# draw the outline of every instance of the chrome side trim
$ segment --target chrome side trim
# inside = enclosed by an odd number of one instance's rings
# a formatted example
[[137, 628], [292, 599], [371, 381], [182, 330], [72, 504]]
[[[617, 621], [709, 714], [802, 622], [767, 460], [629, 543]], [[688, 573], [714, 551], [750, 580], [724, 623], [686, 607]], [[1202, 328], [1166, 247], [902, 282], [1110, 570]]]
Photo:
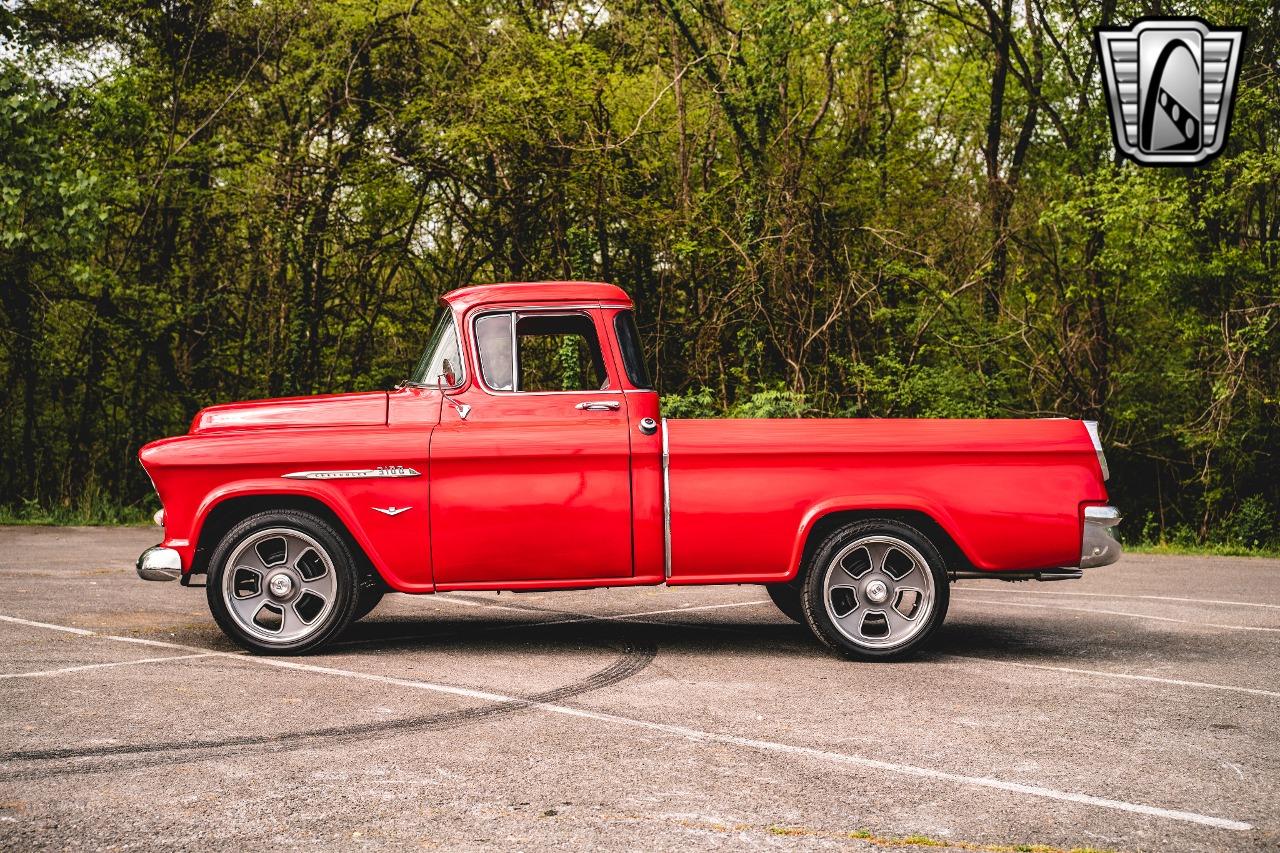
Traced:
[[301, 471], [282, 474], [282, 478], [320, 480], [390, 478], [418, 477], [421, 473], [410, 467], [396, 465], [392, 466], [381, 466], [371, 469], [327, 470]]
[[670, 579], [672, 567], [671, 550], [671, 518], [669, 472], [669, 448], [667, 418], [661, 418], [662, 436], [662, 470], [663, 504], [664, 568], [664, 579]]
[[1101, 469], [1104, 481], [1109, 480], [1109, 467], [1104, 452], [1100, 437], [1097, 421], [1084, 420], [1083, 423], [1089, 436], [1095, 450]]
[[1103, 566], [1113, 564], [1120, 558], [1122, 551], [1121, 545], [1113, 536], [1110, 530], [1122, 520], [1117, 508], [1109, 506], [1085, 507], [1081, 549], [1080, 569]]
[[179, 553], [173, 549], [161, 546], [154, 546], [145, 550], [138, 559], [136, 565], [136, 572], [140, 578], [150, 581], [171, 581], [180, 577], [182, 573], [181, 559]]

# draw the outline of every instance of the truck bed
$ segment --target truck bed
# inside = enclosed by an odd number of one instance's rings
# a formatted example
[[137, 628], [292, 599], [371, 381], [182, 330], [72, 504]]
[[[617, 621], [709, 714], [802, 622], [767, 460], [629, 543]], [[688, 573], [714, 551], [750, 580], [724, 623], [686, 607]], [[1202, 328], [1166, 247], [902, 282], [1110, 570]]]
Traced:
[[1080, 563], [1081, 504], [1107, 499], [1094, 449], [1082, 421], [1062, 419], [991, 420], [853, 419], [811, 420], [667, 420], [671, 583], [756, 582], [794, 577], [807, 533], [814, 524], [831, 513], [894, 510], [925, 515], [947, 533], [972, 568], [996, 572], [1070, 566]]

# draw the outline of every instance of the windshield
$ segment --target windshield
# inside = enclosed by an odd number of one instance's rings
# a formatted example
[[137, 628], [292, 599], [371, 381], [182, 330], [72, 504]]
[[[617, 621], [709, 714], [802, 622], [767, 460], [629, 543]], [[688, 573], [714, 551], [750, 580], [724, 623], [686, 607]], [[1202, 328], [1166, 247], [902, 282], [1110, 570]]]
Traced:
[[463, 372], [459, 351], [459, 345], [456, 327], [451, 313], [448, 309], [444, 309], [431, 336], [429, 343], [410, 380], [415, 384], [452, 388], [462, 384]]

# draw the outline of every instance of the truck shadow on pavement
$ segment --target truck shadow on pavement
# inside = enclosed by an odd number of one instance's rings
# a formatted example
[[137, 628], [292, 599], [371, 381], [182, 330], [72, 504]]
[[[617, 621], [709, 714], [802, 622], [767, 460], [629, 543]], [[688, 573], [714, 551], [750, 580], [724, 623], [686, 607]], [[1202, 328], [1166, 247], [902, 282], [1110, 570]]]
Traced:
[[[575, 641], [598, 645], [615, 645], [627, 638], [642, 638], [658, 647], [663, 655], [719, 656], [780, 658], [797, 657], [830, 660], [833, 664], [858, 666], [858, 662], [845, 662], [815, 641], [806, 627], [782, 619], [754, 622], [711, 618], [695, 622], [656, 620], [635, 621], [602, 617], [565, 617], [564, 621], [533, 622], [505, 619], [431, 619], [385, 618], [356, 623], [329, 650], [334, 656], [384, 650], [410, 653], [414, 649], [487, 652], [509, 649], [548, 648]], [[1045, 618], [1030, 632], [1025, 625], [1002, 625], [990, 622], [947, 621], [916, 659], [868, 666], [898, 666], [937, 662], [938, 655], [959, 654], [1013, 662], [1084, 662], [1135, 663], [1181, 656], [1193, 661], [1222, 648], [1223, 638], [1142, 630], [1106, 630], [1075, 620]]]

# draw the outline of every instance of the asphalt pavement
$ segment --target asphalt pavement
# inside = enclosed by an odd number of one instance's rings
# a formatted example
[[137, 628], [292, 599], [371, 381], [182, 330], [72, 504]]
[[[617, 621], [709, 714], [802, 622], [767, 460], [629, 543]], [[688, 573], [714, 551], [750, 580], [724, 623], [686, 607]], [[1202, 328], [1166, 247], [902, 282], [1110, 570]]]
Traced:
[[1011, 584], [969, 581], [954, 586], [950, 615], [928, 652], [910, 663], [860, 664], [836, 659], [774, 608], [760, 587], [645, 588], [528, 594], [392, 595], [324, 654], [287, 659], [244, 655], [216, 630], [201, 589], [138, 580], [132, 568], [136, 554], [159, 538], [153, 529], [0, 527], [0, 847], [7, 849], [644, 849], [959, 849], [1280, 850], [1280, 560], [1133, 555], [1073, 582]]

